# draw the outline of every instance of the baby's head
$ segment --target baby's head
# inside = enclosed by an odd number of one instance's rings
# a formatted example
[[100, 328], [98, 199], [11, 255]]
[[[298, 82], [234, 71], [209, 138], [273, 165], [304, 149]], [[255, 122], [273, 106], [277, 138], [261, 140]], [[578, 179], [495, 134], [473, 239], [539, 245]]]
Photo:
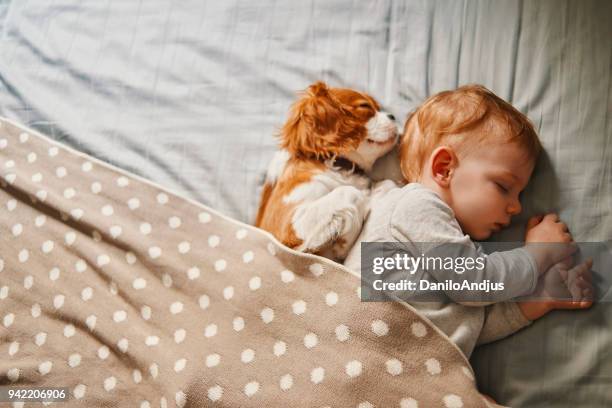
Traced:
[[534, 128], [526, 116], [481, 85], [467, 85], [452, 91], [441, 92], [431, 97], [407, 118], [400, 148], [401, 173], [408, 182], [419, 182], [432, 189], [451, 207], [464, 232], [477, 240], [486, 239], [494, 232], [508, 225], [512, 216], [521, 212], [519, 195], [528, 183], [538, 156], [542, 148]]

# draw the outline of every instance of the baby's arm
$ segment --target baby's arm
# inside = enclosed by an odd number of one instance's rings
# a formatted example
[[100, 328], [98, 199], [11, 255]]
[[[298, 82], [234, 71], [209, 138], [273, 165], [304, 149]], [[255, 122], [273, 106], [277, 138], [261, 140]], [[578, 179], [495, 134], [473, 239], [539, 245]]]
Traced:
[[531, 324], [531, 320], [525, 317], [517, 303], [511, 302], [502, 302], [491, 305], [485, 307], [485, 320], [481, 331], [477, 341], [476, 345], [484, 344], [498, 340], [510, 335]]

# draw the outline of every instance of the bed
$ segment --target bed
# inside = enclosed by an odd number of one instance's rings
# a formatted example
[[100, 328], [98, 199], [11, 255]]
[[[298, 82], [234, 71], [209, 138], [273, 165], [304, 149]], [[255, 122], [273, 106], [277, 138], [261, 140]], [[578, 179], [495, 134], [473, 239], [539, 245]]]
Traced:
[[[277, 133], [297, 92], [320, 78], [333, 86], [350, 86], [369, 92], [400, 120], [431, 93], [469, 83], [482, 83], [528, 115], [534, 123], [547, 152], [538, 165], [534, 179], [523, 196], [524, 210], [510, 229], [493, 240], [520, 240], [524, 220], [535, 212], [558, 210], [578, 241], [610, 244], [612, 237], [612, 143], [611, 116], [612, 4], [606, 1], [440, 1], [310, 2], [240, 1], [216, 2], [156, 0], [146, 1], [87, 1], [61, 0], [46, 2], [0, 0], [0, 115], [39, 131], [52, 139], [207, 206], [237, 221], [253, 223], [266, 167], [275, 150]], [[560, 407], [612, 405], [612, 343], [610, 303], [600, 302], [588, 311], [577, 313], [554, 312], [522, 332], [477, 350], [471, 359], [480, 389], [504, 405]], [[387, 177], [397, 166], [391, 154], [376, 176]]]

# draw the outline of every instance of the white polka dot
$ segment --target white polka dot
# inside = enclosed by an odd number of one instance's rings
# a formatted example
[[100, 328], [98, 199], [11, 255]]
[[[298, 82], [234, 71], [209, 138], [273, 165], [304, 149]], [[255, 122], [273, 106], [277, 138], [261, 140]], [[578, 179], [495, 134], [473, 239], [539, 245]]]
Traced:
[[143, 222], [145, 223], [141, 223], [139, 227], [139, 231], [144, 235], [148, 235], [151, 232], [152, 228], [151, 224], [147, 222]]
[[58, 309], [62, 307], [64, 303], [65, 297], [66, 296], [59, 294], [61, 295], [56, 295], [53, 300], [53, 304], [56, 309]]
[[63, 333], [66, 338], [70, 338], [74, 336], [76, 331], [75, 328], [75, 326], [71, 324], [69, 324], [64, 327]]
[[11, 212], [17, 207], [17, 202], [15, 199], [11, 199], [7, 202], [6, 206], [8, 211]]
[[217, 333], [218, 329], [216, 324], [210, 324], [206, 326], [204, 333], [205, 337], [209, 338], [215, 336]]
[[101, 192], [102, 188], [102, 187], [101, 183], [97, 182], [93, 182], [90, 187], [91, 192], [94, 194], [98, 194]]
[[310, 379], [312, 383], [317, 384], [321, 383], [323, 380], [325, 376], [325, 371], [323, 367], [316, 367], [311, 371], [310, 375]]
[[117, 186], [121, 187], [125, 187], [129, 185], [129, 179], [123, 176], [120, 176], [116, 181]]
[[170, 227], [170, 228], [175, 229], [180, 227], [182, 222], [181, 223], [181, 219], [177, 216], [173, 216], [169, 218], [168, 223]]
[[292, 306], [293, 313], [297, 315], [300, 315], [306, 312], [306, 303], [302, 300], [300, 300], [293, 303]]
[[42, 181], [43, 177], [41, 173], [35, 173], [31, 178], [32, 182], [36, 183], [40, 183]]
[[33, 286], [33, 283], [34, 279], [32, 275], [29, 275], [24, 278], [24, 288], [28, 290]]
[[91, 162], [87, 161], [88, 162], [84, 162], [81, 167], [82, 171], [87, 172], [91, 171], [93, 166]]
[[133, 253], [129, 251], [125, 254], [126, 261], [128, 264], [133, 265], [136, 263], [137, 259], [134, 253]]
[[244, 239], [247, 235], [247, 230], [243, 229], [239, 229], [236, 233], [235, 235], [238, 240], [240, 240]]
[[360, 403], [357, 405], [357, 408], [374, 408], [374, 407], [369, 401], [365, 401]]
[[158, 203], [162, 205], [166, 204], [167, 203], [169, 199], [167, 195], [164, 193], [159, 193], [156, 198]]
[[97, 320], [97, 317], [94, 315], [89, 315], [86, 320], [86, 324], [90, 330], [91, 331], [93, 331], [95, 328]]
[[111, 280], [109, 284], [109, 288], [108, 289], [110, 294], [114, 296], [115, 294], [116, 296], [118, 292], [118, 288], [117, 283]]
[[77, 399], [82, 399], [84, 396], [86, 392], [86, 388], [88, 388], [83, 384], [79, 384], [74, 388], [73, 392], [73, 396]]
[[360, 361], [356, 360], [352, 360], [346, 364], [345, 369], [346, 374], [350, 377], [355, 377], [359, 376], [362, 372], [362, 364]]
[[82, 209], [78, 208], [74, 209], [73, 208], [70, 212], [70, 215], [77, 221], [81, 219], [84, 214], [84, 212]]
[[208, 239], [208, 243], [209, 247], [214, 248], [218, 246], [220, 242], [220, 237], [216, 235], [211, 235]]
[[179, 329], [174, 332], [174, 339], [175, 343], [179, 344], [183, 342], [185, 340], [186, 336], [186, 330], [184, 329]]
[[208, 295], [201, 295], [199, 299], [199, 305], [201, 309], [207, 309], [210, 303], [210, 299]]
[[1, 139], [0, 140], [0, 150], [5, 148], [8, 146], [8, 142], [7, 139], [3, 138]]
[[249, 397], [253, 396], [253, 395], [259, 391], [259, 387], [260, 387], [259, 383], [256, 381], [252, 381], [248, 383], [247, 383], [244, 388], [244, 393]]
[[125, 321], [127, 318], [127, 314], [125, 310], [118, 310], [113, 313], [113, 320], [118, 323]]
[[331, 307], [332, 306], [336, 305], [338, 301], [338, 295], [337, 293], [332, 291], [327, 293], [325, 299], [327, 305]]
[[93, 289], [90, 287], [85, 287], [81, 292], [81, 297], [83, 301], [87, 301], [91, 299], [93, 295]]
[[426, 359], [425, 364], [426, 368], [429, 374], [434, 375], [440, 374], [441, 370], [441, 368], [440, 364], [438, 360], [434, 358], [431, 358], [427, 360]]
[[173, 282], [172, 278], [169, 274], [165, 273], [162, 276], [162, 283], [166, 288], [170, 288], [171, 287]]
[[225, 270], [227, 266], [227, 262], [223, 259], [220, 259], [216, 261], [215, 260], [214, 267], [217, 272], [220, 272]]
[[14, 173], [8, 173], [7, 175], [6, 173], [4, 177], [6, 181], [7, 182], [12, 185], [15, 182], [16, 178], [16, 174]]
[[133, 281], [132, 285], [134, 289], [139, 290], [146, 288], [147, 284], [146, 280], [142, 278], [138, 278]]
[[177, 407], [178, 408], [183, 408], [186, 403], [186, 395], [183, 390], [179, 390], [179, 391], [175, 393], [175, 400]]
[[292, 282], [295, 278], [295, 276], [293, 272], [289, 270], [284, 270], [280, 272], [281, 276], [281, 280], [285, 283], [289, 283]]
[[134, 371], [133, 369], [132, 375], [133, 381], [137, 384], [141, 382], [142, 380], [142, 374], [140, 370], [136, 369]]
[[205, 360], [205, 363], [207, 367], [211, 368], [216, 366], [219, 365], [220, 361], [221, 358], [219, 354], [214, 353], [207, 356]]
[[157, 336], [147, 336], [145, 340], [145, 344], [148, 346], [155, 346], [159, 344], [159, 337]]
[[267, 244], [267, 249], [269, 253], [273, 256], [277, 255], [276, 254], [276, 246], [274, 245], [275, 244], [271, 242]]
[[54, 281], [58, 280], [60, 276], [60, 272], [59, 268], [55, 267], [49, 271], [49, 279], [53, 281]]
[[324, 271], [323, 265], [322, 265], [318, 263], [314, 263], [309, 266], [309, 270], [314, 276], [318, 277], [322, 275]]
[[32, 317], [37, 318], [41, 315], [41, 308], [39, 304], [37, 303], [36, 303], [32, 305], [31, 309], [31, 313]]
[[411, 330], [413, 334], [417, 337], [423, 337], [427, 334], [427, 330], [425, 325], [423, 323], [419, 322], [415, 322], [411, 324]]
[[121, 227], [117, 225], [114, 225], [110, 227], [109, 232], [112, 238], [116, 239], [117, 238], [122, 234], [122, 229]]
[[389, 330], [388, 326], [384, 321], [380, 320], [374, 320], [371, 325], [371, 329], [374, 334], [378, 336], [383, 336], [387, 335]]
[[261, 279], [259, 276], [255, 276], [249, 280], [249, 286], [250, 290], [254, 291], [259, 289], [261, 286]]
[[64, 190], [63, 194], [66, 199], [72, 199], [76, 194], [76, 192], [74, 188], [68, 188]]
[[154, 378], [158, 378], [157, 377], [159, 373], [159, 367], [157, 363], [151, 363], [149, 367], [149, 371], [150, 375]]
[[5, 162], [5, 168], [13, 168], [15, 166], [15, 162], [13, 160], [9, 160]]
[[445, 405], [445, 407], [450, 408], [459, 408], [463, 407], [463, 403], [461, 398], [458, 396], [454, 394], [450, 394], [443, 397], [443, 401]]
[[50, 240], [48, 240], [44, 242], [41, 248], [43, 253], [47, 254], [51, 252], [54, 248], [54, 242]]
[[80, 354], [76, 353], [72, 354], [71, 354], [68, 359], [68, 365], [72, 368], [76, 367], [80, 365], [82, 359]]
[[141, 402], [140, 407], [141, 408], [151, 408], [150, 402], [146, 400], [145, 400]]
[[287, 349], [287, 346], [285, 342], [281, 341], [276, 341], [273, 347], [273, 351], [275, 355], [275, 356], [279, 357], [285, 354]]
[[386, 364], [386, 369], [388, 373], [394, 376], [399, 375], [403, 372], [403, 366], [401, 362], [397, 359], [391, 359], [386, 361], [385, 366]]
[[316, 334], [311, 332], [304, 336], [303, 342], [305, 347], [309, 349], [313, 348], [314, 347], [318, 344], [318, 338]]
[[66, 244], [70, 246], [71, 245], [75, 242], [76, 238], [76, 234], [72, 231], [65, 233], [65, 240]]
[[23, 249], [19, 252], [18, 257], [19, 262], [24, 263], [29, 259], [29, 252], [27, 249]]
[[186, 366], [187, 360], [184, 358], [175, 361], [174, 367], [174, 371], [178, 373], [179, 372], [183, 370]]
[[229, 300], [233, 298], [234, 294], [234, 288], [231, 286], [227, 286], [229, 287], [224, 288], [223, 293], [224, 298], [227, 300]]
[[38, 190], [36, 193], [36, 198], [37, 198], [41, 201], [45, 201], [47, 198], [47, 191], [43, 190]]
[[140, 207], [140, 202], [138, 198], [130, 198], [127, 203], [130, 210], [134, 210]]
[[184, 254], [188, 253], [190, 250], [190, 243], [186, 241], [182, 241], [184, 242], [179, 243], [178, 248], [179, 253]]
[[207, 394], [208, 398], [212, 401], [215, 402], [222, 398], [223, 390], [219, 385], [216, 385], [208, 389]]
[[29, 134], [24, 132], [19, 135], [19, 139], [21, 143], [25, 143], [27, 142], [29, 138]]
[[108, 255], [104, 254], [97, 256], [97, 265], [101, 267], [109, 264], [110, 263], [110, 259]]
[[58, 154], [59, 150], [57, 147], [53, 146], [51, 147], [50, 147], [48, 151], [48, 155], [51, 157], [55, 157]]
[[108, 347], [107, 346], [103, 346], [99, 348], [97, 352], [99, 358], [103, 360], [105, 360], [110, 355], [110, 351]]
[[104, 381], [104, 389], [108, 392], [109, 392], [114, 389], [117, 383], [116, 377], [112, 376], [107, 378]]
[[27, 159], [28, 163], [33, 163], [37, 160], [37, 156], [36, 153], [32, 152], [31, 152], [27, 155]]
[[13, 313], [9, 313], [5, 315], [3, 319], [3, 325], [7, 328], [11, 326], [14, 322], [15, 318], [15, 316]]
[[51, 361], [46, 361], [39, 364], [38, 369], [38, 370], [41, 375], [45, 375], [49, 373], [51, 371], [53, 364]]
[[0, 271], [1, 273], [4, 269], [4, 261], [1, 257], [0, 259]]
[[253, 261], [254, 257], [254, 253], [252, 251], [248, 251], [244, 253], [242, 257], [243, 263], [249, 263]]
[[12, 341], [9, 346], [8, 353], [10, 356], [14, 356], [19, 350], [20, 346], [19, 342], [15, 341]]
[[124, 353], [126, 353], [128, 349], [129, 345], [129, 342], [127, 338], [121, 338], [117, 343], [117, 345], [118, 349]]
[[177, 302], [173, 302], [170, 307], [170, 312], [173, 314], [177, 314], [182, 312], [183, 310], [183, 303], [179, 301], [175, 301]]
[[293, 378], [290, 374], [286, 374], [280, 378], [279, 384], [280, 388], [284, 391], [288, 390], [292, 387], [293, 383]]
[[47, 333], [43, 332], [40, 332], [36, 334], [35, 339], [35, 344], [40, 347], [41, 346], [45, 344], [47, 336]]
[[260, 313], [260, 315], [264, 323], [268, 324], [269, 323], [274, 319], [274, 312], [271, 308], [267, 307], [266, 306]]
[[400, 408], [418, 408], [418, 403], [415, 399], [411, 398], [402, 398], [400, 402]]
[[250, 349], [246, 349], [242, 351], [241, 356], [241, 361], [246, 364], [251, 362], [253, 361], [255, 357], [255, 353], [254, 350]]
[[193, 280], [199, 278], [201, 273], [200, 269], [196, 267], [192, 267], [187, 271], [187, 275], [190, 280]]
[[207, 223], [211, 221], [211, 217], [209, 213], [204, 212], [200, 212], [202, 213], [199, 213], [198, 218], [200, 223]]
[[154, 247], [150, 247], [148, 250], [149, 256], [153, 259], [155, 259], [161, 256], [162, 252], [160, 248], [155, 246]]
[[20, 375], [20, 369], [18, 368], [12, 368], [8, 370], [7, 375], [8, 379], [12, 382], [14, 382], [18, 380]]
[[6, 299], [8, 296], [9, 291], [9, 287], [7, 286], [2, 286], [4, 287], [0, 288], [0, 300]]
[[75, 264], [75, 268], [77, 272], [81, 273], [85, 271], [87, 269], [87, 265], [86, 263], [83, 259], [79, 259]]
[[16, 237], [20, 235], [23, 231], [23, 227], [22, 224], [18, 223], [14, 225], [13, 225], [11, 229], [12, 234]]
[[340, 341], [346, 341], [351, 338], [351, 334], [348, 327], [346, 325], [342, 324], [336, 327], [336, 338]]

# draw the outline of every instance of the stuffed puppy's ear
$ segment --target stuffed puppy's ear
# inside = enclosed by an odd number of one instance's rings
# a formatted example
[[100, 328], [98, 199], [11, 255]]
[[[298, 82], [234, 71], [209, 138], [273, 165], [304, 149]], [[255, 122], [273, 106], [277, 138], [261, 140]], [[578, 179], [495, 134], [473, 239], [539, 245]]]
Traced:
[[351, 113], [335, 98], [329, 88], [322, 82], [316, 82], [305, 91], [302, 97], [293, 105], [288, 119], [281, 131], [281, 147], [289, 151], [292, 156], [307, 158], [327, 159], [358, 146], [360, 140], [359, 136], [365, 132], [365, 127], [355, 119]]

